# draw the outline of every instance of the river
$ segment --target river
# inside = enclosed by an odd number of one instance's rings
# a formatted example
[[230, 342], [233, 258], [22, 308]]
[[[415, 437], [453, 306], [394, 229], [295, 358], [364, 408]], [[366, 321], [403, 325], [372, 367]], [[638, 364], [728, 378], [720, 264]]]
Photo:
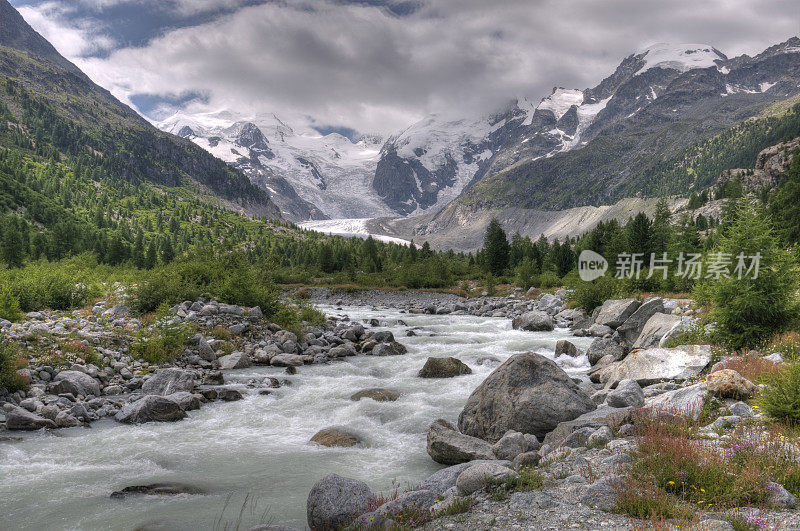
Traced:
[[[0, 443], [0, 500], [3, 529], [59, 530], [64, 529], [243, 529], [262, 522], [306, 528], [305, 504], [308, 491], [317, 480], [330, 472], [366, 481], [376, 491], [390, 491], [417, 483], [441, 467], [431, 460], [425, 450], [426, 431], [431, 422], [440, 417], [455, 423], [468, 396], [498, 364], [477, 362], [481, 356], [492, 356], [501, 362], [516, 352], [535, 351], [552, 358], [556, 340], [568, 338], [584, 351], [591, 339], [572, 337], [567, 330], [533, 333], [512, 330], [509, 319], [462, 316], [409, 315], [398, 311], [353, 307], [340, 310], [322, 306], [328, 315], [348, 315], [352, 320], [376, 319], [410, 350], [407, 355], [391, 357], [356, 356], [333, 364], [300, 367], [297, 375], [289, 376], [277, 368], [255, 367], [228, 372], [225, 379], [244, 389], [249, 380], [274, 376], [292, 381], [266, 397], [251, 391], [242, 402], [208, 404], [181, 422], [127, 426], [108, 420], [95, 423], [91, 429], [77, 428], [27, 435], [24, 442]], [[170, 497], [134, 496], [121, 500], [108, 498], [110, 493], [124, 486], [176, 480], [201, 487], [207, 494]], [[416, 376], [428, 356], [456, 356], [472, 368], [474, 374], [448, 379], [423, 379]], [[359, 448], [323, 448], [307, 442], [320, 429], [333, 425], [346, 426], [361, 435], [366, 444]], [[351, 393], [371, 387], [393, 388], [403, 393], [397, 402], [350, 401]], [[589, 366], [585, 356], [575, 359], [561, 356], [557, 361], [570, 374], [585, 373]], [[415, 327], [416, 337], [406, 337], [408, 327]]]

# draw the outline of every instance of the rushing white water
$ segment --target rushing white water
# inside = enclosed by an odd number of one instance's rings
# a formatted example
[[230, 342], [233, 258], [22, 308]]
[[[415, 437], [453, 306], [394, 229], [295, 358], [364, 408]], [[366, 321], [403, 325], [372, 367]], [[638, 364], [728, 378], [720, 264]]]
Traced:
[[[0, 444], [0, 500], [3, 529], [202, 529], [247, 527], [264, 521], [306, 528], [305, 504], [308, 491], [317, 480], [330, 472], [366, 481], [377, 492], [416, 483], [441, 467], [429, 458], [425, 450], [426, 429], [435, 418], [455, 421], [468, 396], [498, 364], [476, 364], [480, 356], [492, 356], [502, 361], [515, 352], [535, 351], [551, 357], [557, 340], [567, 337], [585, 351], [590, 339], [573, 338], [565, 331], [538, 333], [512, 331], [509, 320], [468, 316], [435, 316], [402, 314], [394, 310], [376, 311], [365, 308], [346, 308], [343, 312], [323, 307], [330, 315], [346, 313], [353, 320], [376, 318], [410, 349], [408, 355], [391, 357], [357, 356], [333, 364], [302, 367], [291, 377], [274, 368], [256, 367], [230, 372], [225, 377], [244, 388], [246, 381], [274, 376], [293, 382], [264, 397], [252, 391], [242, 402], [209, 404], [180, 422], [127, 426], [108, 421], [96, 423], [92, 429], [76, 428], [32, 435], [23, 442]], [[123, 500], [109, 499], [109, 493], [127, 486], [159, 481], [185, 482], [203, 488], [208, 494], [171, 497], [133, 496]], [[448, 379], [423, 379], [415, 376], [428, 356], [456, 356], [472, 368], [474, 374]], [[362, 448], [323, 448], [307, 442], [320, 429], [334, 425], [347, 426], [361, 435], [366, 443]], [[403, 393], [397, 402], [349, 401], [352, 392], [373, 387], [393, 388]], [[585, 357], [574, 359], [563, 356], [556, 360], [571, 374], [583, 372], [589, 367]], [[399, 318], [416, 329], [417, 337], [405, 337], [408, 327], [397, 324]], [[246, 497], [250, 501], [240, 517]]]

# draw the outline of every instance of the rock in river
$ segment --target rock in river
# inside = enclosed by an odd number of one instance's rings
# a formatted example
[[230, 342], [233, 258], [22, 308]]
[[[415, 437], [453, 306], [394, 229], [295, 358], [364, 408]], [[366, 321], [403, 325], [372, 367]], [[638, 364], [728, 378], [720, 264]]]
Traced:
[[115, 417], [117, 421], [125, 423], [138, 424], [153, 421], [166, 421], [168, 422], [180, 420], [186, 417], [186, 414], [178, 403], [165, 397], [154, 395], [146, 395], [135, 402], [126, 404]]
[[112, 498], [123, 498], [129, 495], [134, 495], [138, 494], [145, 495], [168, 495], [189, 494], [193, 495], [205, 493], [202, 489], [190, 485], [179, 483], [154, 483], [154, 484], [131, 486], [123, 488], [122, 490], [113, 492], [110, 496]]
[[475, 460], [494, 460], [495, 456], [491, 445], [483, 440], [459, 433], [456, 428], [442, 418], [433, 422], [429, 429], [427, 436], [427, 451], [433, 460], [441, 464], [452, 465]]
[[354, 401], [358, 401], [364, 398], [370, 398], [378, 402], [396, 401], [400, 395], [398, 391], [390, 389], [378, 388], [373, 388], [359, 391], [350, 396], [350, 400]]
[[512, 324], [513, 328], [528, 331], [552, 331], [554, 328], [554, 324], [552, 318], [545, 312], [537, 310], [533, 310], [513, 319]]
[[351, 447], [361, 444], [360, 438], [355, 434], [344, 428], [333, 427], [323, 429], [316, 433], [310, 440], [310, 442], [329, 447]]
[[157, 395], [164, 396], [179, 392], [191, 392], [195, 386], [194, 375], [190, 372], [185, 370], [174, 368], [167, 368], [156, 371], [142, 386], [142, 393], [150, 395]]
[[460, 416], [458, 425], [462, 433], [496, 443], [508, 430], [532, 434], [541, 439], [561, 422], [568, 421], [596, 408], [589, 396], [578, 388], [577, 384], [560, 368], [552, 361], [540, 355], [532, 353], [523, 353], [512, 356], [492, 373], [470, 396]]
[[465, 364], [458, 359], [453, 357], [446, 357], [442, 358], [436, 357], [429, 357], [423, 367], [418, 374], [421, 378], [447, 378], [467, 374], [471, 374], [472, 370]]
[[37, 430], [43, 428], [56, 428], [56, 423], [35, 413], [30, 412], [22, 408], [8, 404], [6, 407], [6, 427], [10, 430]]

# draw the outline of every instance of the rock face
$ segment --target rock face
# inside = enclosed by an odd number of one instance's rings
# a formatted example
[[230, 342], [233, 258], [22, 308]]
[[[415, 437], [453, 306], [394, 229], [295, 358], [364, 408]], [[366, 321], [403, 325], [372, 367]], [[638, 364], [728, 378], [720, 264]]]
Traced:
[[460, 496], [466, 496], [480, 490], [489, 485], [511, 479], [519, 478], [519, 474], [507, 467], [498, 464], [488, 463], [480, 463], [471, 466], [465, 470], [459, 475], [456, 483], [457, 491]]
[[160, 369], [155, 373], [143, 384], [141, 389], [144, 394], [164, 396], [183, 391], [190, 392], [195, 388], [195, 381], [194, 376], [191, 372], [174, 368]]
[[10, 430], [23, 430], [30, 431], [45, 428], [57, 428], [56, 423], [52, 420], [48, 419], [19, 407], [15, 406], [9, 405], [6, 414], [6, 427]]
[[323, 429], [318, 432], [311, 438], [310, 442], [329, 447], [351, 447], [361, 444], [361, 440], [357, 435], [343, 428], [332, 427]]
[[418, 376], [424, 378], [448, 378], [466, 374], [471, 374], [472, 370], [465, 364], [458, 359], [453, 357], [440, 358], [434, 357], [429, 357], [421, 370], [419, 371]]
[[640, 303], [634, 298], [618, 300], [607, 300], [602, 306], [595, 320], [595, 324], [603, 325], [612, 328], [616, 328], [623, 324], [639, 307]]
[[325, 531], [338, 529], [348, 526], [359, 516], [369, 511], [376, 503], [376, 498], [368, 486], [363, 482], [333, 474], [320, 479], [312, 488], [307, 499], [307, 521], [311, 530]]
[[645, 349], [659, 346], [662, 339], [676, 326], [682, 321], [679, 316], [660, 313], [656, 313], [648, 319], [635, 342], [633, 343], [632, 348], [637, 349]]
[[623, 345], [629, 350], [631, 349], [648, 321], [655, 313], [664, 313], [664, 306], [663, 299], [659, 298], [654, 298], [645, 302], [637, 309], [633, 313], [628, 319], [617, 328], [620, 339]]
[[644, 350], [635, 350], [622, 361], [612, 363], [596, 373], [599, 382], [613, 387], [623, 380], [628, 379], [634, 380], [642, 386], [666, 380], [684, 380], [698, 375], [707, 366], [711, 359], [711, 347], [707, 345], [690, 345], [672, 349], [656, 348]]
[[442, 464], [453, 465], [474, 460], [494, 460], [495, 456], [491, 445], [483, 440], [459, 433], [456, 428], [442, 418], [433, 422], [429, 429], [427, 436], [427, 451], [433, 460]]
[[370, 398], [378, 402], [396, 401], [400, 397], [400, 393], [396, 390], [380, 388], [373, 388], [359, 391], [350, 396], [350, 400], [358, 401], [364, 398]]
[[528, 331], [552, 331], [554, 328], [554, 324], [552, 319], [545, 311], [533, 310], [513, 319], [512, 324], [513, 328]]
[[725, 369], [711, 373], [706, 380], [709, 392], [721, 398], [744, 399], [752, 397], [757, 389], [756, 385], [743, 377], [736, 371], [729, 369]]
[[100, 386], [99, 382], [87, 374], [79, 371], [69, 370], [59, 372], [54, 379], [55, 383], [52, 388], [53, 393], [57, 394], [66, 393], [71, 393], [76, 396], [80, 395], [87, 396], [89, 395], [100, 396]]
[[596, 406], [568, 375], [552, 361], [538, 354], [525, 353], [512, 356], [492, 373], [470, 396], [459, 418], [459, 427], [462, 433], [493, 442], [497, 441], [509, 430], [532, 434], [541, 439], [561, 422], [571, 420], [589, 411], [594, 410]]
[[178, 403], [167, 398], [156, 395], [148, 395], [132, 403], [126, 404], [115, 417], [117, 421], [124, 423], [136, 424], [154, 421], [170, 422], [180, 420], [186, 417], [186, 414]]

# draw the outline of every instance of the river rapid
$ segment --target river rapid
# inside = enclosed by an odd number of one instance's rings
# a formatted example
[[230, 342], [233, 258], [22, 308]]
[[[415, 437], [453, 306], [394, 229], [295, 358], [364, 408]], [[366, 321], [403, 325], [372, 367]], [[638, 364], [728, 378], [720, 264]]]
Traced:
[[[325, 474], [334, 473], [363, 480], [376, 491], [388, 492], [415, 484], [442, 467], [432, 461], [425, 451], [426, 433], [431, 421], [442, 417], [454, 423], [469, 395], [496, 366], [514, 353], [532, 351], [551, 357], [557, 340], [567, 338], [585, 351], [592, 338], [573, 338], [567, 330], [534, 333], [513, 330], [509, 319], [466, 316], [418, 315], [360, 307], [320, 307], [329, 315], [347, 316], [354, 321], [378, 319], [383, 330], [389, 330], [410, 350], [407, 355], [390, 357], [357, 356], [331, 364], [300, 367], [297, 375], [288, 376], [280, 368], [256, 367], [226, 372], [226, 382], [245, 391], [247, 382], [272, 376], [291, 381], [266, 397], [250, 391], [241, 402], [207, 404], [181, 422], [128, 426], [108, 420], [93, 424], [92, 428], [73, 428], [27, 435], [23, 442], [0, 442], [0, 500], [3, 529], [59, 530], [66, 529], [243, 529], [263, 522], [306, 528], [305, 504], [310, 487]], [[185, 482], [203, 489], [207, 494], [166, 497], [130, 496], [122, 500], [109, 498], [109, 493], [127, 486], [161, 481]], [[472, 368], [473, 374], [447, 379], [423, 379], [416, 376], [428, 356], [456, 356]], [[325, 448], [307, 443], [314, 433], [328, 426], [345, 426], [362, 436], [363, 448]], [[394, 388], [402, 393], [397, 402], [350, 401], [353, 392], [374, 387]], [[589, 367], [585, 356], [575, 359], [563, 356], [556, 361], [571, 375], [585, 374]], [[489, 356], [499, 361], [478, 363], [480, 358]], [[406, 337], [409, 326], [418, 335]]]

